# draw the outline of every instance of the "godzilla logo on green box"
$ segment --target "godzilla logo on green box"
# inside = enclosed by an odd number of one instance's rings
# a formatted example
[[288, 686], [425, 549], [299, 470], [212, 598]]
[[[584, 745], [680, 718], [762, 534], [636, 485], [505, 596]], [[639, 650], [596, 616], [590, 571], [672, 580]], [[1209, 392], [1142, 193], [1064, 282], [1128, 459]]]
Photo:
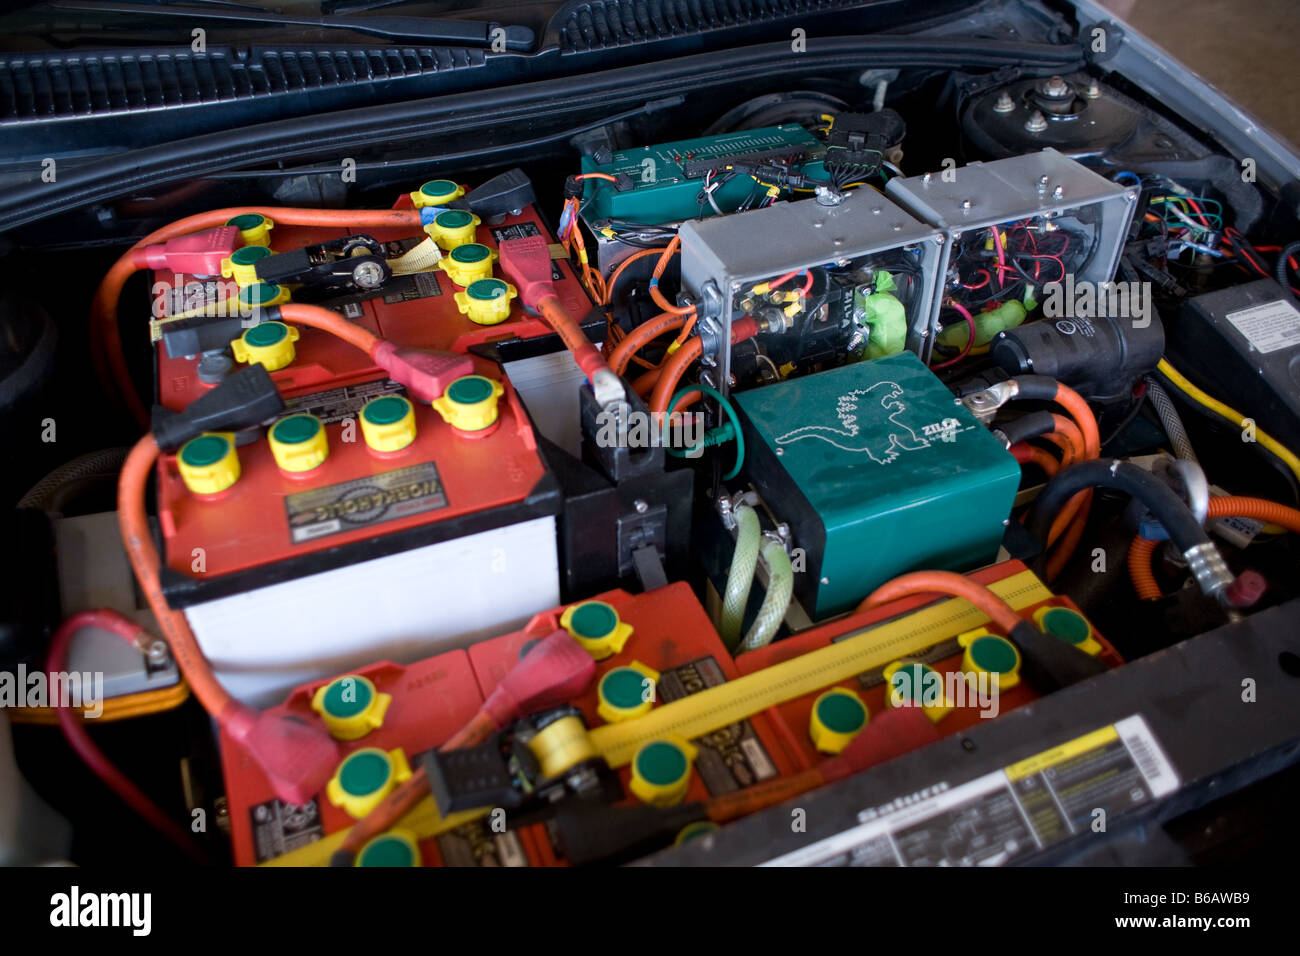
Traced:
[[802, 426], [776, 438], [777, 445], [786, 445], [804, 439], [818, 439], [844, 451], [865, 454], [881, 465], [891, 463], [904, 451], [918, 451], [929, 447], [931, 443], [926, 435], [946, 442], [954, 440], [960, 425], [956, 418], [921, 426], [922, 436], [901, 418], [909, 408], [901, 399], [904, 390], [896, 382], [884, 381], [863, 389], [855, 389], [838, 397], [834, 411], [841, 427], [822, 425]]

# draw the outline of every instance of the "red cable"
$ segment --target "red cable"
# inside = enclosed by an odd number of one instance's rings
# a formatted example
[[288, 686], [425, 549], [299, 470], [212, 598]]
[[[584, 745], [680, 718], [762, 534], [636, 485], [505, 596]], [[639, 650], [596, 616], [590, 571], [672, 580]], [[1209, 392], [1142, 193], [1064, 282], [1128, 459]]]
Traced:
[[[210, 860], [185, 829], [163, 811], [116, 767], [91, 739], [77, 715], [63, 700], [51, 699], [62, 731], [70, 746], [86, 764], [128, 807], [194, 861], [207, 864]], [[68, 649], [73, 635], [84, 628], [96, 627], [111, 631], [133, 645], [144, 628], [113, 610], [98, 610], [79, 613], [65, 621], [56, 632], [51, 642], [46, 668], [51, 676], [50, 687], [54, 685], [53, 674], [66, 672]]]

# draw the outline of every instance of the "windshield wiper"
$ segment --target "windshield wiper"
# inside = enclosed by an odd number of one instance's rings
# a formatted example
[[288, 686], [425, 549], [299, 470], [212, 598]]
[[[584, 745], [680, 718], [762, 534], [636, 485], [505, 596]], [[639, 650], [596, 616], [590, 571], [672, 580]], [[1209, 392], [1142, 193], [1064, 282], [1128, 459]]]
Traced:
[[257, 11], [241, 12], [227, 7], [121, 2], [91, 2], [87, 0], [48, 0], [47, 5], [57, 9], [100, 13], [111, 12], [163, 17], [232, 21], [254, 25], [298, 26], [343, 30], [393, 40], [417, 41], [463, 46], [490, 47], [499, 40], [506, 51], [528, 52], [532, 49], [536, 37], [529, 27], [471, 20], [435, 19], [406, 16], [300, 16]]

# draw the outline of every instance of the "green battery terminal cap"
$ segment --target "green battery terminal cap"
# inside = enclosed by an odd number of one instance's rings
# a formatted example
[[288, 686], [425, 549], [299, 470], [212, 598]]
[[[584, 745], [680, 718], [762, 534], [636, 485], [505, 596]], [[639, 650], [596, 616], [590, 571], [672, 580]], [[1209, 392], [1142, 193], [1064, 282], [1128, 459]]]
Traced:
[[453, 297], [460, 312], [467, 315], [471, 321], [481, 325], [495, 325], [509, 318], [512, 300], [518, 296], [516, 288], [500, 278], [486, 278], [474, 281], [467, 286], [464, 292], [455, 293]]
[[262, 308], [269, 308], [289, 301], [290, 293], [288, 289], [279, 285], [260, 282], [240, 289], [239, 298], [241, 310], [246, 311]]
[[404, 830], [393, 830], [375, 837], [363, 846], [357, 856], [354, 865], [360, 867], [419, 867], [421, 863], [418, 846], [413, 835]]
[[186, 487], [193, 493], [199, 495], [215, 495], [229, 488], [239, 479], [241, 472], [233, 433], [219, 432], [202, 433], [183, 445], [177, 456], [177, 469]]
[[362, 819], [399, 784], [410, 778], [411, 772], [401, 748], [386, 752], [379, 748], [364, 748], [355, 751], [344, 758], [326, 788], [326, 795], [332, 804], [342, 809], [355, 819]]
[[680, 803], [685, 796], [689, 786], [691, 769], [698, 752], [690, 742], [675, 737], [652, 741], [642, 746], [632, 759], [632, 774], [629, 788], [638, 799], [653, 806], [666, 807]]
[[937, 723], [953, 709], [952, 704], [946, 693], [943, 676], [927, 664], [912, 660], [901, 660], [893, 662], [885, 667], [882, 674], [887, 686], [886, 703], [892, 707], [919, 706], [931, 721]]
[[478, 280], [492, 277], [493, 260], [498, 256], [495, 251], [484, 245], [476, 242], [469, 242], [451, 249], [448, 255], [438, 262], [438, 267], [444, 271], [455, 284], [464, 288]]
[[497, 423], [499, 416], [498, 402], [505, 389], [500, 382], [481, 375], [461, 376], [451, 382], [442, 396], [430, 403], [446, 422], [463, 434], [468, 435], [484, 431]]
[[245, 331], [241, 337], [231, 342], [231, 348], [236, 360], [250, 364], [262, 364], [268, 372], [278, 370], [291, 364], [296, 355], [294, 343], [300, 338], [298, 329], [277, 321], [266, 321], [253, 326]]
[[396, 452], [410, 445], [416, 437], [416, 424], [413, 404], [407, 399], [398, 395], [385, 395], [371, 399], [363, 408], [361, 414], [361, 427], [365, 443], [374, 451], [384, 453]]
[[273, 254], [269, 247], [262, 245], [247, 245], [235, 251], [221, 262], [221, 275], [226, 278], [233, 278], [241, 290], [260, 283], [257, 271], [257, 263]]
[[993, 685], [1000, 690], [1006, 690], [1017, 685], [1020, 680], [1019, 672], [1021, 661], [1019, 652], [1009, 640], [983, 629], [979, 629], [957, 636], [958, 643], [965, 649], [961, 669], [969, 675], [989, 674]]
[[1090, 623], [1085, 616], [1072, 608], [1057, 606], [1040, 607], [1033, 615], [1034, 621], [1044, 633], [1060, 639], [1093, 656], [1099, 655], [1103, 649], [1096, 639]]
[[451, 180], [440, 179], [424, 183], [417, 191], [409, 194], [416, 209], [445, 204], [459, 198], [464, 195], [464, 189]]
[[834, 754], [842, 752], [867, 725], [869, 717], [867, 708], [856, 694], [846, 688], [831, 688], [815, 699], [810, 716], [810, 736], [815, 747], [819, 752]]
[[269, 234], [274, 225], [273, 219], [256, 213], [246, 213], [234, 217], [227, 221], [226, 225], [239, 229], [245, 246], [269, 246]]
[[693, 840], [717, 831], [721, 828], [716, 822], [706, 820], [691, 823], [682, 828], [675, 839], [674, 845], [681, 846]]
[[339, 740], [357, 740], [381, 726], [391, 701], [391, 695], [378, 692], [372, 681], [362, 675], [346, 675], [318, 688], [311, 701], [312, 709], [321, 716], [331, 736]]
[[324, 462], [329, 452], [328, 440], [322, 422], [314, 415], [300, 413], [281, 419], [272, 426], [268, 434], [268, 441], [277, 464], [283, 470], [290, 473], [302, 473], [312, 471]]
[[640, 717], [653, 708], [659, 676], [658, 672], [637, 661], [633, 661], [629, 665], [615, 667], [602, 676], [598, 684], [598, 713], [608, 724]]
[[617, 612], [610, 604], [600, 601], [586, 601], [569, 607], [561, 614], [560, 623], [596, 660], [602, 660], [622, 651], [633, 631], [632, 626], [621, 621]]

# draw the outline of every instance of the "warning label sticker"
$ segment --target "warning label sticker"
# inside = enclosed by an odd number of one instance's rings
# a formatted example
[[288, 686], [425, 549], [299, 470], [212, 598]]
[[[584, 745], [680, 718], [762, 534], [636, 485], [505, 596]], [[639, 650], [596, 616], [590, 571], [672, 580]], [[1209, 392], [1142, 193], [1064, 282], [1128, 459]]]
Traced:
[[312, 413], [326, 425], [356, 418], [363, 406], [374, 397], [390, 394], [405, 395], [405, 388], [396, 382], [384, 379], [322, 391], [284, 400], [288, 412]]
[[257, 862], [261, 863], [302, 847], [322, 838], [324, 834], [317, 801], [314, 797], [308, 804], [294, 805], [275, 799], [253, 806], [250, 810], [255, 854]]
[[1247, 340], [1254, 349], [1262, 353], [1269, 353], [1300, 344], [1300, 311], [1287, 302], [1278, 300], [1228, 314], [1227, 318]]
[[[776, 776], [778, 771], [751, 722], [746, 720], [719, 729], [692, 741], [699, 752], [694, 764], [711, 795], [730, 793]], [[724, 683], [727, 679], [713, 657], [706, 657], [662, 673], [656, 689], [663, 701], [670, 702]]]
[[796, 851], [765, 862], [764, 866], [997, 866], [1090, 830], [1097, 821], [1177, 791], [1180, 780], [1141, 715], [1130, 717], [999, 770], [951, 788], [946, 781], [859, 813], [859, 825]]
[[429, 462], [381, 474], [289, 495], [284, 500], [293, 544], [298, 544], [318, 538], [446, 507], [447, 503], [435, 463]]

